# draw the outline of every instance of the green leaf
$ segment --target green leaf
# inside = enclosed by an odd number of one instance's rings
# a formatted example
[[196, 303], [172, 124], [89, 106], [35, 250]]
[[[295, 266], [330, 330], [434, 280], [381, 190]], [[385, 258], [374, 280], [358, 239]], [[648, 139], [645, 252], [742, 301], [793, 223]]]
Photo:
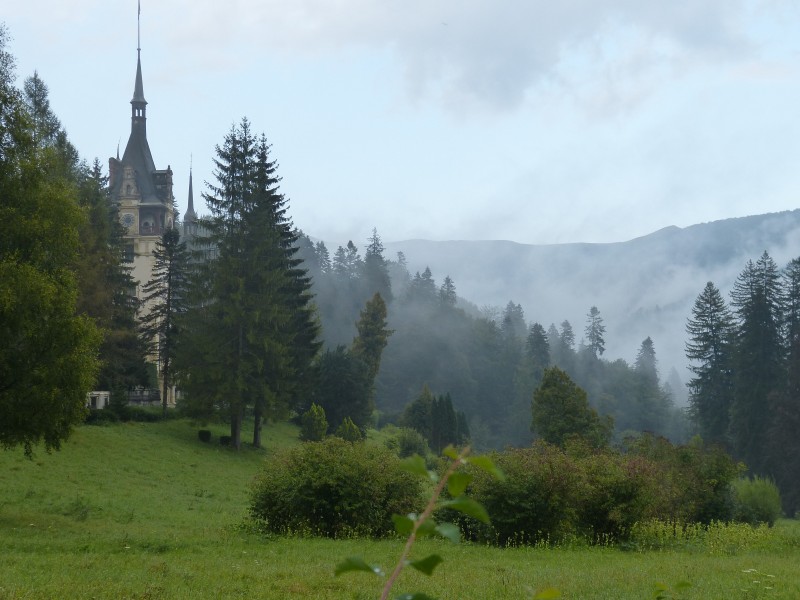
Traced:
[[410, 517], [412, 515], [406, 516], [395, 514], [391, 516], [394, 524], [395, 530], [398, 534], [402, 536], [406, 536], [410, 534], [413, 529], [414, 523], [414, 519]]
[[417, 530], [417, 536], [420, 537], [433, 536], [436, 532], [436, 528], [437, 524], [433, 519], [429, 518], [421, 524], [419, 526]]
[[460, 528], [456, 525], [452, 523], [443, 523], [435, 527], [436, 534], [437, 533], [442, 537], [447, 539], [456, 544], [460, 542]]
[[452, 445], [448, 445], [442, 452], [443, 455], [454, 460], [456, 460], [460, 457], [456, 449]]
[[475, 518], [480, 521], [488, 524], [490, 521], [489, 516], [485, 508], [477, 502], [464, 496], [460, 496], [452, 500], [442, 502], [438, 508], [450, 508], [458, 511]]
[[505, 475], [493, 462], [488, 456], [476, 456], [465, 459], [468, 463], [473, 465], [481, 469], [501, 481], [505, 481]]
[[436, 600], [436, 599], [425, 594], [421, 593], [416, 593], [412, 594], [403, 594], [396, 597], [396, 600]]
[[555, 588], [545, 588], [533, 596], [533, 600], [553, 600], [561, 597], [560, 591]]
[[448, 490], [451, 496], [456, 497], [461, 496], [465, 491], [467, 487], [474, 477], [468, 473], [458, 472], [454, 472], [448, 480]]
[[433, 573], [434, 569], [444, 560], [439, 554], [432, 554], [420, 560], [409, 562], [410, 566], [423, 573], [429, 576]]
[[401, 461], [401, 468], [407, 472], [427, 478], [429, 476], [424, 459], [418, 455], [413, 455]]
[[354, 571], [366, 571], [380, 576], [384, 575], [383, 571], [377, 566], [370, 566], [361, 557], [350, 557], [335, 567], [335, 576], [338, 576], [344, 573]]

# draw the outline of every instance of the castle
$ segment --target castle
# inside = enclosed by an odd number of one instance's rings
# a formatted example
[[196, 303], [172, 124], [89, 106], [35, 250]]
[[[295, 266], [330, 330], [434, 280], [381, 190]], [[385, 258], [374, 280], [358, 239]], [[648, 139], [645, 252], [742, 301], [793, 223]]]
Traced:
[[[137, 46], [137, 64], [133, 97], [131, 101], [131, 131], [123, 155], [109, 158], [109, 189], [110, 199], [117, 207], [120, 221], [126, 231], [124, 237], [125, 259], [132, 267], [132, 277], [136, 284], [135, 294], [141, 301], [144, 286], [151, 278], [155, 260], [153, 253], [163, 233], [168, 229], [177, 226], [177, 217], [173, 189], [173, 173], [169, 165], [166, 169], [157, 169], [147, 140], [146, 121], [147, 102], [144, 97], [141, 61], [141, 49]], [[189, 182], [188, 208], [181, 228], [182, 237], [191, 239], [196, 231], [196, 215], [193, 204], [192, 176], [190, 170]], [[135, 390], [129, 395], [132, 401], [152, 402], [158, 395], [156, 390]], [[174, 389], [168, 397], [168, 404], [174, 404]], [[149, 362], [157, 363], [156, 357], [149, 357]], [[149, 310], [144, 305], [141, 310]]]
[[[137, 64], [133, 97], [131, 101], [131, 131], [123, 156], [109, 157], [109, 190], [111, 199], [117, 206], [121, 223], [126, 229], [125, 240], [126, 258], [132, 265], [132, 275], [137, 284], [137, 297], [141, 298], [141, 287], [150, 279], [154, 263], [153, 251], [165, 230], [174, 226], [176, 219], [173, 189], [173, 172], [169, 166], [165, 169], [157, 169], [147, 140], [146, 121], [147, 102], [144, 96], [141, 63], [141, 50], [137, 47]], [[191, 174], [190, 172], [188, 206], [183, 225], [183, 233], [188, 233], [196, 219], [193, 202]]]

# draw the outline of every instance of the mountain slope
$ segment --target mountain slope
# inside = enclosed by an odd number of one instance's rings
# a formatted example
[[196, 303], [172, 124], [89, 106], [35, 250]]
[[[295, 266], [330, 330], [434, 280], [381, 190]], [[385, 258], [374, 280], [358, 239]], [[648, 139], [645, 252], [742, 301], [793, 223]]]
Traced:
[[546, 326], [569, 319], [580, 341], [589, 307], [597, 305], [606, 325], [606, 357], [633, 360], [642, 341], [648, 336], [653, 338], [663, 378], [673, 366], [683, 375], [687, 362], [684, 356], [685, 325], [695, 299], [707, 281], [713, 281], [726, 295], [748, 259], [755, 259], [766, 249], [781, 268], [800, 253], [800, 209], [701, 224], [683, 228], [671, 226], [649, 235], [624, 242], [605, 244], [526, 245], [507, 241], [437, 241], [411, 240], [386, 244], [386, 256], [392, 259], [399, 250], [404, 253], [411, 273], [429, 266], [438, 284], [448, 275], [455, 281], [459, 296], [477, 304], [502, 307], [510, 300], [523, 306], [528, 323], [536, 321]]

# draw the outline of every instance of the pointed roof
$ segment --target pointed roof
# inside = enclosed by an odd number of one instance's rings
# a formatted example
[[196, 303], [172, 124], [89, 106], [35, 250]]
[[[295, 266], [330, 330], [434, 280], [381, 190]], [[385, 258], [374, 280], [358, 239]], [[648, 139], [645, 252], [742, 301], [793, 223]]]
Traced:
[[[137, 65], [133, 98], [131, 102], [132, 107], [131, 132], [121, 160], [121, 166], [131, 166], [135, 172], [136, 183], [143, 203], [161, 203], [153, 177], [156, 168], [146, 135], [146, 101], [144, 97], [140, 52], [137, 48]], [[122, 178], [120, 177], [115, 179], [112, 192], [118, 197]]]
[[188, 224], [192, 223], [196, 220], [197, 216], [194, 209], [193, 198], [192, 171], [190, 167], [189, 189], [188, 194], [188, 203], [187, 210], [184, 217], [184, 222]]
[[134, 94], [130, 104], [148, 104], [144, 97], [141, 64], [141, 50], [137, 48], [137, 68], [136, 72]]

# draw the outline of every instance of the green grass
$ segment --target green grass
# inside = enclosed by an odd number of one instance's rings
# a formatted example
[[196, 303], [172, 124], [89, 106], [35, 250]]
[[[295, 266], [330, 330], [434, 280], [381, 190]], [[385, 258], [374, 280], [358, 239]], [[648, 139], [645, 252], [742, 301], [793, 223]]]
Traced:
[[[401, 550], [398, 540], [334, 540], [263, 537], [244, 528], [250, 482], [277, 448], [296, 443], [297, 429], [285, 423], [264, 428], [265, 450], [244, 449], [238, 453], [220, 447], [217, 442], [225, 428], [213, 428], [213, 443], [200, 443], [196, 428], [183, 420], [154, 423], [80, 427], [59, 453], [48, 454], [38, 450], [31, 462], [18, 451], [0, 453], [0, 599], [35, 598], [333, 598], [374, 599], [380, 595], [381, 579], [364, 572], [333, 577], [336, 562], [356, 554], [389, 570]], [[446, 559], [431, 578], [411, 572], [404, 573], [395, 591], [422, 591], [443, 599], [530, 598], [535, 591], [550, 586], [560, 589], [564, 598], [650, 599], [658, 581], [673, 586], [684, 579], [693, 585], [679, 597], [697, 599], [800, 598], [800, 523], [784, 520], [753, 543], [732, 543], [721, 548], [695, 543], [671, 550], [639, 552], [607, 548], [493, 548], [425, 539], [414, 551], [417, 557], [436, 551]]]

